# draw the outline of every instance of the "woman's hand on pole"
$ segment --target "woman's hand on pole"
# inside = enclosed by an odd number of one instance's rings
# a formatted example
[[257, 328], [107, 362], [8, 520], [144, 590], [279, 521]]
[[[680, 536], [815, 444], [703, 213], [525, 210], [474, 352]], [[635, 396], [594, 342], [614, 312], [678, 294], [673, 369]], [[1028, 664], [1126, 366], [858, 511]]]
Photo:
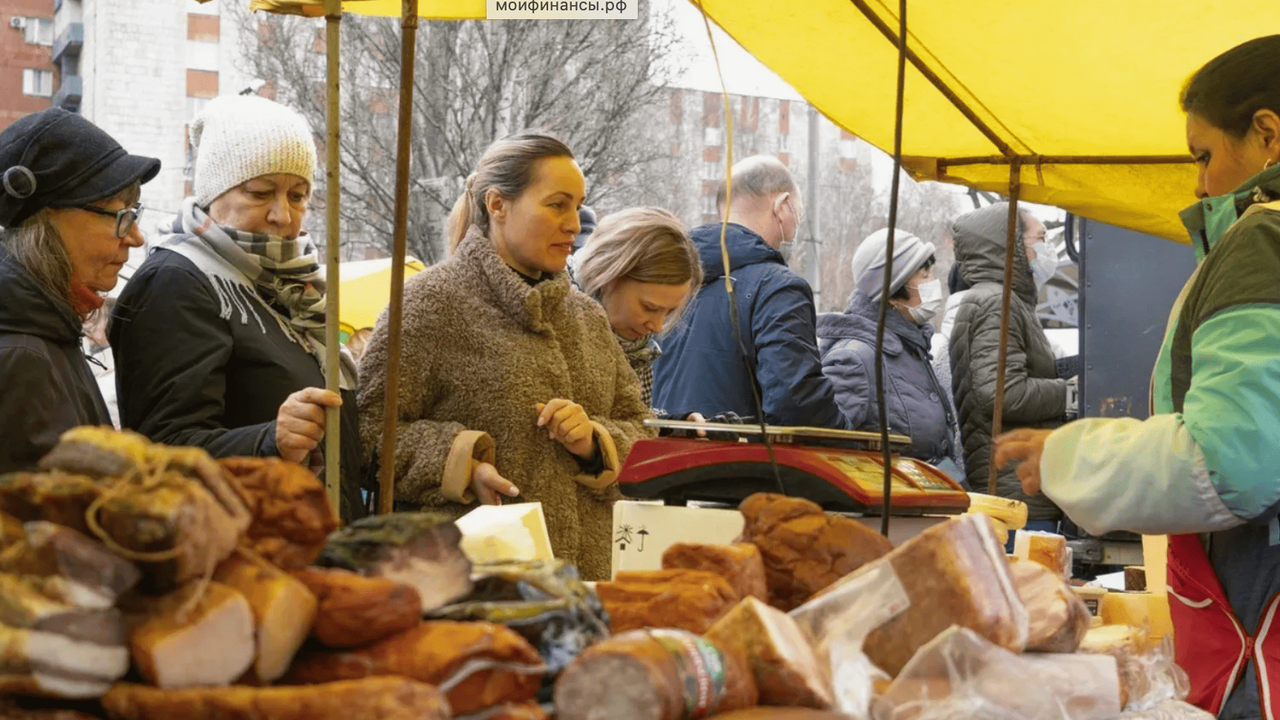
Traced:
[[[704, 424], [708, 422], [703, 414], [696, 412], [688, 414], [684, 419], [689, 422], [702, 423]], [[707, 431], [703, 429], [699, 429], [695, 431], [699, 438], [707, 438]]]
[[594, 434], [590, 419], [583, 408], [578, 404], [566, 399], [558, 398], [544, 403], [537, 403], [535, 407], [538, 414], [537, 425], [547, 430], [551, 439], [558, 441], [573, 454], [585, 460], [591, 460], [595, 454]]
[[309, 387], [291, 394], [280, 407], [276, 421], [276, 445], [278, 455], [285, 460], [298, 463], [305, 463], [311, 451], [317, 448], [325, 436], [325, 408], [342, 406], [340, 394], [319, 388]]
[[1053, 430], [1022, 429], [1000, 435], [995, 441], [994, 458], [997, 468], [1001, 468], [1011, 461], [1019, 461], [1016, 471], [1024, 492], [1028, 495], [1038, 495], [1041, 489], [1040, 462], [1046, 441]]
[[515, 485], [500, 475], [493, 464], [482, 462], [473, 462], [471, 482], [473, 491], [481, 504], [486, 505], [501, 505], [501, 495], [515, 497], [519, 495], [519, 490]]

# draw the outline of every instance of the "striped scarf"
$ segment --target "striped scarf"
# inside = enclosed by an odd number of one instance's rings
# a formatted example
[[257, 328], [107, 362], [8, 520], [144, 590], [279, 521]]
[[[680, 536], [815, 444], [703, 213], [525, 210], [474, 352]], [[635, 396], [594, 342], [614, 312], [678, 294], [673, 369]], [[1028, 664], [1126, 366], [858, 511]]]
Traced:
[[[217, 224], [188, 197], [173, 228], [176, 234], [161, 247], [179, 252], [193, 261], [209, 278], [222, 303], [222, 317], [229, 320], [238, 310], [242, 324], [249, 322], [247, 303], [256, 300], [274, 316], [285, 334], [308, 350], [323, 369], [325, 362], [326, 280], [315, 245], [305, 233], [292, 240], [264, 234], [246, 232]], [[356, 374], [354, 359], [342, 348], [342, 389], [355, 389]], [[189, 242], [194, 237], [204, 242]], [[263, 322], [253, 313], [260, 326]]]
[[615, 333], [615, 336], [628, 360], [631, 367], [640, 381], [641, 387], [642, 400], [647, 408], [651, 404], [653, 380], [653, 363], [662, 353], [661, 349], [654, 336], [648, 336], [635, 340], [628, 340]]

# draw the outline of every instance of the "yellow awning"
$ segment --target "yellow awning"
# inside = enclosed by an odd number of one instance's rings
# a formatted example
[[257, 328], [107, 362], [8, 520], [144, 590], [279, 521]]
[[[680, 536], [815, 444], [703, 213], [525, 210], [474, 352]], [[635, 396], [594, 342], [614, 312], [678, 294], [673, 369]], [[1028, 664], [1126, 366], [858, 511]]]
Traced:
[[[342, 263], [340, 270], [339, 318], [341, 331], [349, 335], [361, 329], [374, 327], [379, 316], [388, 306], [391, 293], [391, 259]], [[408, 258], [405, 264], [404, 275], [406, 279], [423, 270], [425, 266], [416, 259]]]
[[[486, 15], [486, 0], [419, 0], [419, 16], [426, 19], [445, 20], [485, 19]], [[250, 0], [250, 10], [263, 10], [275, 13], [320, 16], [324, 14], [323, 0]], [[402, 13], [402, 0], [344, 0], [343, 12], [371, 16], [400, 17]]]
[[[1280, 6], [1273, 3], [1153, 0], [1063, 2], [1059, 0], [913, 0], [908, 5], [909, 47], [918, 61], [907, 65], [903, 148], [906, 168], [918, 179], [940, 180], [1007, 194], [1010, 167], [989, 160], [1011, 153], [1029, 158], [1021, 173], [1021, 198], [1054, 205], [1091, 218], [1186, 243], [1176, 211], [1192, 203], [1196, 172], [1186, 153], [1184, 121], [1176, 100], [1184, 79], [1212, 57], [1244, 41], [1280, 29]], [[897, 1], [874, 0], [700, 0], [711, 18], [835, 123], [884, 150], [892, 151], [896, 78]]]

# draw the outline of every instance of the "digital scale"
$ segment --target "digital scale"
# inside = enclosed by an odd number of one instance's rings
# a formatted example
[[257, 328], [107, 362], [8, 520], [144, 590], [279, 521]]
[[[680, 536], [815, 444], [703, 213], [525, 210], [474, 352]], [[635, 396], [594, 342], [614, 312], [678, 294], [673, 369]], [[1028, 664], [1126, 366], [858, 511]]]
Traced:
[[[663, 437], [635, 442], [619, 475], [619, 487], [624, 497], [663, 501], [668, 505], [684, 505], [693, 500], [736, 505], [753, 493], [780, 491], [763, 442], [689, 437]], [[785, 495], [810, 499], [830, 511], [879, 515], [883, 507], [883, 458], [879, 433], [800, 427], [765, 426], [763, 432], [769, 435]], [[954, 514], [966, 512], [970, 500], [964, 489], [942, 472], [925, 462], [895, 455], [891, 458], [892, 482], [889, 513], [893, 515]], [[761, 425], [645, 420], [645, 426], [759, 438], [762, 433]], [[898, 435], [889, 435], [890, 447], [906, 447], [911, 439]]]

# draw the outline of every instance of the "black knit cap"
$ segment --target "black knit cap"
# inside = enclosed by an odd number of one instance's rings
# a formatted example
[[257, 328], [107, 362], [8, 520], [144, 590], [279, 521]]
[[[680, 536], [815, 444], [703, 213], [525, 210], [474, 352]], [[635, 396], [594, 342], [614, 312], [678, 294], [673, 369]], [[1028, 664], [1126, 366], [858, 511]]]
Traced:
[[51, 108], [20, 119], [0, 133], [0, 227], [15, 228], [45, 207], [76, 207], [111, 197], [135, 182], [145, 183], [157, 175], [161, 164], [159, 159], [129, 155], [114, 138], [80, 115], [58, 108]]

